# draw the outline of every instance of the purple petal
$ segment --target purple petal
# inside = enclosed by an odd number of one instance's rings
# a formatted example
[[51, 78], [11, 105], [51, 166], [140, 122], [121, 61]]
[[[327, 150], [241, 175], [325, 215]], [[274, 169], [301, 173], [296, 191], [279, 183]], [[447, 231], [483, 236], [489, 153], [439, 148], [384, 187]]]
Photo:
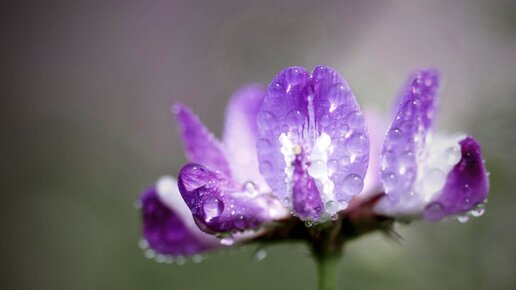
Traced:
[[484, 202], [487, 196], [489, 188], [489, 182], [483, 162], [480, 145], [470, 136], [460, 142], [462, 158], [458, 164], [454, 167], [447, 177], [445, 185], [441, 193], [438, 198], [427, 206], [424, 211], [424, 218], [430, 221], [437, 221], [448, 215], [453, 215], [467, 212]]
[[191, 227], [188, 222], [184, 220], [180, 214], [172, 210], [161, 200], [155, 188], [151, 188], [143, 193], [141, 197], [143, 222], [143, 237], [151, 249], [161, 254], [175, 256], [186, 256], [196, 254], [214, 249], [216, 246], [211, 239], [201, 236], [204, 234], [197, 228]]
[[231, 171], [223, 150], [219, 142], [208, 130], [201, 122], [197, 116], [187, 107], [177, 103], [172, 110], [178, 122], [185, 149], [185, 153], [189, 161], [194, 162], [202, 163], [213, 170], [217, 170], [223, 173], [227, 176], [231, 176]]
[[197, 223], [202, 230], [206, 232], [228, 232], [238, 230], [255, 229], [263, 223], [276, 219], [283, 218], [286, 214], [285, 210], [273, 196], [263, 194], [259, 194], [252, 183], [247, 183], [242, 186], [231, 180], [221, 173], [213, 171], [199, 164], [189, 163], [184, 166], [179, 175], [178, 185], [183, 198], [190, 209]]
[[418, 174], [416, 161], [424, 150], [427, 133], [431, 126], [435, 112], [435, 98], [438, 91], [439, 83], [439, 74], [434, 70], [423, 70], [413, 75], [410, 82], [400, 103], [394, 120], [391, 124], [383, 145], [381, 159], [381, 179], [385, 192], [391, 200], [395, 201], [406, 195], [410, 195], [414, 190], [415, 182]]
[[[334, 204], [338, 203], [337, 210], [345, 208], [351, 197], [361, 192], [367, 167], [369, 151], [369, 139], [366, 130], [363, 115], [346, 81], [336, 72], [329, 67], [317, 66], [310, 75], [303, 68], [297, 67], [288, 68], [279, 73], [272, 81], [257, 119], [260, 135], [257, 145], [258, 155], [260, 162], [260, 171], [277, 197], [291, 207], [290, 200], [295, 194], [296, 185], [291, 181], [294, 177], [296, 156], [303, 155], [303, 168], [307, 167], [307, 174], [316, 181], [317, 188], [320, 193], [320, 198], [324, 203], [326, 212], [330, 215], [336, 213]], [[307, 197], [312, 195], [300, 194]], [[314, 211], [313, 216], [319, 215]]]
[[265, 93], [265, 89], [260, 83], [243, 87], [236, 91], [233, 95], [228, 105], [226, 113], [225, 127], [223, 137], [223, 142], [228, 153], [228, 157], [232, 170], [235, 179], [243, 183], [247, 181], [252, 181], [261, 187], [268, 187], [259, 172], [258, 165], [258, 160], [256, 150], [256, 144], [258, 137], [258, 130], [256, 122], [257, 115], [264, 98]]

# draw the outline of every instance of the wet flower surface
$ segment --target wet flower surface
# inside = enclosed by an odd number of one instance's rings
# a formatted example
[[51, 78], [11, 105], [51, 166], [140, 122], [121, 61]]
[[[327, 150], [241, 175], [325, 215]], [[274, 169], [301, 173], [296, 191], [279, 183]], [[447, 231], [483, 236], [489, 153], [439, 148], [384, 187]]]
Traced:
[[422, 219], [438, 221], [450, 216], [480, 215], [488, 193], [489, 184], [479, 144], [469, 135], [434, 133], [433, 123], [436, 115], [440, 78], [436, 70], [421, 70], [410, 76], [406, 87], [396, 102], [393, 119], [389, 126], [377, 116], [363, 113], [346, 81], [334, 69], [319, 65], [309, 72], [300, 67], [285, 68], [275, 77], [267, 88], [257, 85], [246, 86], [236, 91], [228, 106], [223, 137], [220, 142], [185, 105], [177, 104], [172, 109], [178, 123], [188, 161], [180, 171], [177, 181], [170, 177], [161, 178], [156, 185], [142, 194], [143, 237], [150, 248], [160, 254], [173, 257], [193, 255], [232, 245], [300, 240], [308, 242], [316, 258], [339, 253], [344, 242], [375, 230], [391, 232], [393, 221]]

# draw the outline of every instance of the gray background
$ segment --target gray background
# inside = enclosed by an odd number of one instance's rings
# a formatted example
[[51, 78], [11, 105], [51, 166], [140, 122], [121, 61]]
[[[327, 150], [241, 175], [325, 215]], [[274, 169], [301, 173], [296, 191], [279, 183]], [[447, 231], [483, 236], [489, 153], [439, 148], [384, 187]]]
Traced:
[[482, 144], [493, 184], [486, 214], [463, 225], [453, 221], [436, 224], [418, 222], [400, 229], [405, 241], [398, 245], [376, 233], [349, 244], [338, 274], [342, 289], [513, 289], [516, 282], [515, 164], [516, 160], [515, 108], [516, 102], [516, 4], [512, 1], [198, 1], [2, 1], [0, 8], [1, 119], [0, 132], [2, 191], [1, 211], [2, 289], [314, 289], [316, 281], [314, 265], [302, 245], [285, 245], [268, 248], [268, 257], [259, 263], [253, 261], [254, 247], [214, 254], [200, 264], [166, 265], [145, 259], [137, 245], [140, 229], [139, 212], [132, 206], [140, 191], [162, 174], [176, 174], [185, 160], [169, 109], [172, 103], [179, 100], [193, 107], [213, 132], [221, 133], [225, 105], [232, 91], [245, 82], [267, 82], [284, 66], [299, 65], [309, 68], [319, 63], [333, 66], [347, 78], [363, 107], [387, 111], [410, 70], [428, 66], [439, 67], [445, 78], [438, 127], [449, 132], [463, 131], [473, 134]]

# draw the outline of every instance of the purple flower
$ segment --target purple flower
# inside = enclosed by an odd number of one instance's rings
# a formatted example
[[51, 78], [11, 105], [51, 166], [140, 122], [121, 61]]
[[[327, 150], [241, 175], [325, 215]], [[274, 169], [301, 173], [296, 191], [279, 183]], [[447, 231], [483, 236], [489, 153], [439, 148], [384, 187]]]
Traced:
[[[439, 75], [433, 70], [420, 71], [412, 75], [399, 101], [394, 118], [386, 134], [380, 119], [370, 112], [365, 117], [346, 81], [332, 68], [317, 65], [310, 73], [300, 67], [286, 68], [273, 79], [267, 90], [258, 85], [247, 86], [237, 91], [229, 102], [222, 141], [217, 140], [186, 106], [178, 104], [173, 107], [183, 140], [188, 163], [181, 169], [177, 182], [170, 177], [161, 178], [155, 187], [143, 193], [143, 235], [150, 248], [162, 254], [174, 256], [190, 255], [213, 250], [224, 245], [260, 241], [301, 239], [310, 241], [314, 247], [319, 247], [321, 237], [330, 232], [335, 244], [373, 230], [387, 230], [395, 219], [411, 219], [422, 217], [430, 221], [437, 221], [447, 216], [463, 214], [476, 209], [485, 201], [488, 190], [488, 181], [479, 146], [474, 139], [463, 134], [449, 135], [431, 133], [436, 107], [436, 97], [439, 87]], [[333, 226], [309, 230], [305, 225], [329, 224]], [[224, 237], [221, 244], [216, 237]]]

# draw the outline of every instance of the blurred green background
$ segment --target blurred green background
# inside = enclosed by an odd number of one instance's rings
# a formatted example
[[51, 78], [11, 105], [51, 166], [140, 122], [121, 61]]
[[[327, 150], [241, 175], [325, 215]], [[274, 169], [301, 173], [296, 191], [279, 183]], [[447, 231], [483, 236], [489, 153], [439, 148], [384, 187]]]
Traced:
[[185, 160], [169, 109], [174, 100], [191, 105], [214, 132], [221, 133], [225, 105], [232, 91], [245, 82], [267, 82], [284, 66], [325, 64], [335, 67], [349, 81], [363, 107], [386, 111], [410, 71], [427, 66], [439, 67], [445, 78], [438, 127], [449, 132], [464, 131], [472, 134], [482, 143], [492, 186], [486, 215], [462, 225], [454, 220], [432, 225], [420, 221], [399, 229], [405, 241], [398, 245], [376, 233], [349, 244], [339, 271], [341, 289], [516, 289], [516, 168], [516, 2], [510, 1], [300, 1], [13, 1], [0, 3], [1, 112], [0, 116], [2, 189], [1, 217], [2, 289], [315, 289], [315, 268], [303, 245], [284, 245], [268, 248], [268, 257], [260, 263], [253, 261], [254, 247], [214, 254], [201, 264], [167, 265], [145, 259], [138, 245], [140, 225], [139, 212], [132, 206], [140, 191], [164, 174], [176, 175]]

